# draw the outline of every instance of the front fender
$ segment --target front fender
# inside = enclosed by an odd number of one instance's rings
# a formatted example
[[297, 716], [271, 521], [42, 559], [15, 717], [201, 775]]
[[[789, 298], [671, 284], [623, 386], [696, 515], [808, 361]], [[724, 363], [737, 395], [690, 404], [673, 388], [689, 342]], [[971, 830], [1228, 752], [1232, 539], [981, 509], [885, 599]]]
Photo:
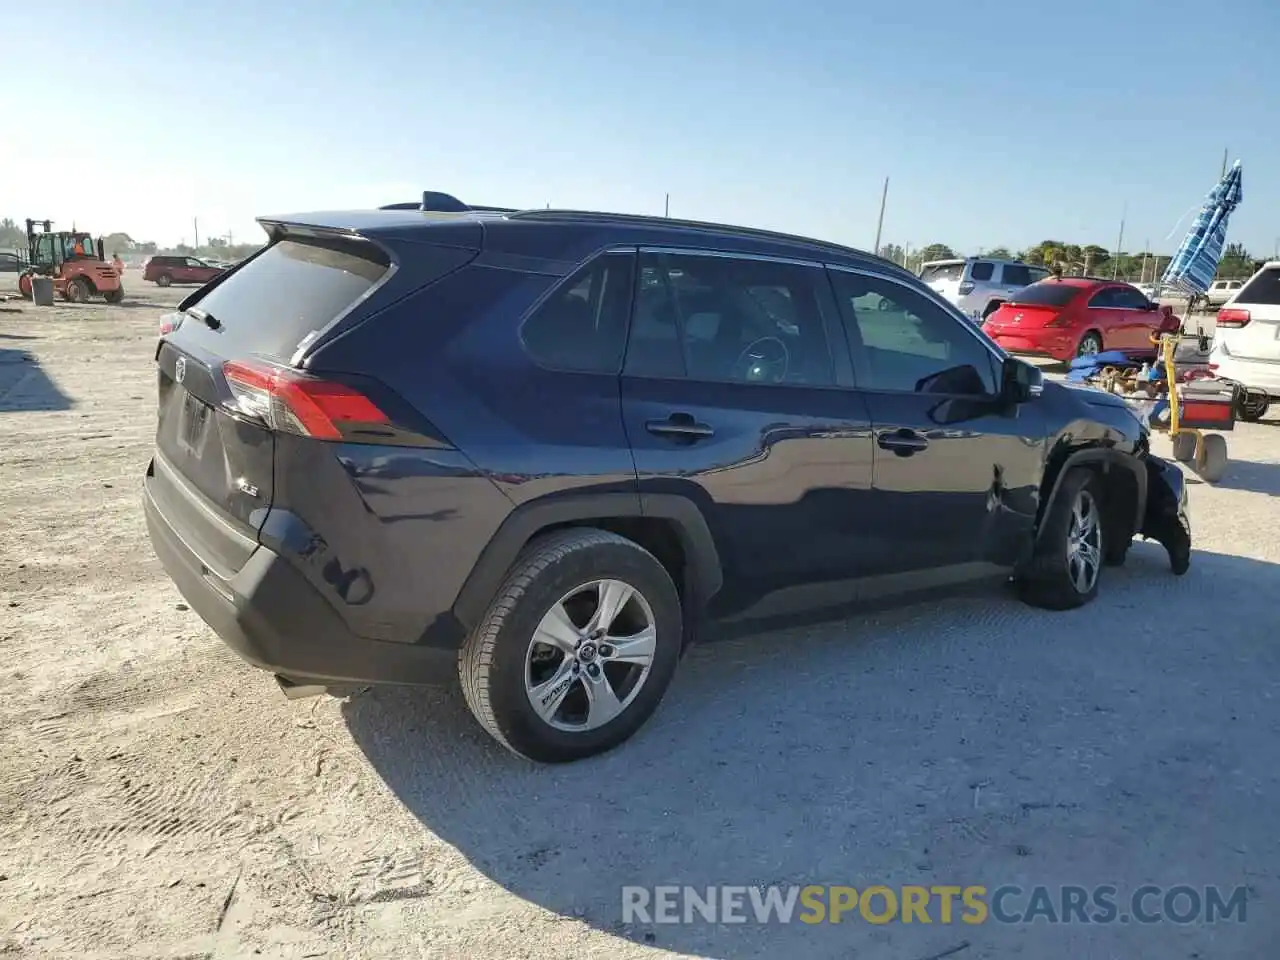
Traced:
[[1144, 538], [1156, 540], [1164, 546], [1168, 554], [1173, 572], [1178, 575], [1184, 574], [1189, 567], [1191, 548], [1191, 526], [1189, 516], [1186, 478], [1180, 468], [1158, 457], [1148, 455], [1145, 459], [1147, 482], [1147, 498], [1140, 532]]

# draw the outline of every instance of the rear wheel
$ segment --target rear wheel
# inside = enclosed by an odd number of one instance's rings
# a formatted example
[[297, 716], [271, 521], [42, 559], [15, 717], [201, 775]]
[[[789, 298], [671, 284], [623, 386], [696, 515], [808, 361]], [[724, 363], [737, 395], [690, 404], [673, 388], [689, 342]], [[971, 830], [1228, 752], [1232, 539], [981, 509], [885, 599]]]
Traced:
[[1219, 481], [1225, 474], [1228, 463], [1228, 454], [1226, 438], [1219, 434], [1205, 434], [1202, 439], [1201, 449], [1195, 460], [1195, 470], [1206, 481], [1212, 483]]
[[1096, 331], [1090, 330], [1082, 338], [1078, 346], [1076, 354], [1077, 357], [1089, 357], [1094, 356], [1102, 351], [1103, 347], [1101, 334]]
[[1172, 440], [1174, 459], [1180, 462], [1189, 463], [1194, 459], [1196, 448], [1196, 435], [1188, 432], [1180, 432], [1173, 435]]
[[1105, 551], [1101, 488], [1097, 476], [1087, 468], [1073, 468], [1063, 478], [1057, 494], [1044, 519], [1032, 560], [1018, 580], [1021, 597], [1031, 605], [1058, 610], [1072, 609], [1089, 603], [1097, 594]]
[[73, 277], [67, 282], [64, 296], [69, 302], [78, 303], [82, 303], [88, 301], [92, 294], [91, 289], [86, 281], [81, 277]]
[[117, 289], [104, 292], [103, 295], [105, 302], [113, 304], [123, 301], [124, 292], [123, 287], [118, 287]]
[[156, 281], [157, 285], [163, 287], [169, 287], [172, 283], [172, 277], [167, 274], [161, 274]]
[[33, 299], [33, 289], [32, 276], [29, 274], [23, 274], [19, 276], [18, 285], [20, 296], [28, 300]]
[[488, 733], [513, 752], [537, 762], [569, 762], [608, 750], [630, 737], [654, 711], [674, 673], [682, 644], [682, 614], [679, 596], [668, 572], [652, 554], [630, 540], [598, 529], [574, 529], [555, 533], [534, 542], [519, 556], [482, 621], [464, 644], [459, 655], [460, 680], [468, 706]]

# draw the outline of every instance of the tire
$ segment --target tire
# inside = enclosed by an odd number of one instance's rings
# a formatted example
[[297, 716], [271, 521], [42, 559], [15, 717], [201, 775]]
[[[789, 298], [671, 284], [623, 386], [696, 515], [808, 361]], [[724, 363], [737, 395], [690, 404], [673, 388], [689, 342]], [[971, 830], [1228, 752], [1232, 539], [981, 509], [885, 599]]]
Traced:
[[1203, 434], [1200, 456], [1196, 457], [1194, 466], [1197, 473], [1207, 482], [1215, 483], [1222, 479], [1225, 474], [1228, 463], [1228, 452], [1226, 439], [1221, 434]]
[[1089, 330], [1081, 339], [1076, 351], [1076, 357], [1092, 356], [1102, 351], [1103, 347], [1103, 341], [1100, 333], [1094, 330]]
[[92, 295], [92, 291], [87, 282], [81, 277], [73, 277], [67, 283], [65, 289], [65, 299], [70, 302], [75, 303], [83, 303], [89, 300]]
[[33, 280], [30, 274], [22, 274], [19, 278], [18, 283], [19, 293], [22, 298], [26, 300], [33, 300]]
[[[463, 694], [472, 713], [487, 732], [515, 754], [537, 762], [557, 763], [577, 760], [609, 750], [631, 737], [656, 709], [674, 673], [682, 647], [683, 616], [679, 594], [666, 569], [647, 550], [620, 536], [594, 528], [576, 528], [553, 533], [532, 542], [517, 558], [487, 612], [459, 651], [459, 673]], [[619, 610], [613, 622], [622, 631], [616, 646], [584, 632], [600, 592], [595, 585], [604, 582], [633, 589], [636, 593]], [[647, 618], [654, 639], [647, 667], [612, 659], [622, 652], [622, 638], [634, 636]], [[536, 643], [535, 635], [557, 609], [569, 619], [560, 645]], [[617, 697], [602, 719], [591, 717], [600, 701], [587, 692], [602, 689], [600, 680]], [[542, 702], [553, 701], [541, 714], [534, 706], [541, 688], [546, 690]]]
[[1242, 389], [1235, 405], [1234, 415], [1237, 420], [1248, 422], [1257, 422], [1265, 415], [1269, 407], [1270, 399], [1267, 394]]
[[157, 285], [161, 287], [169, 287], [172, 283], [172, 277], [167, 274], [161, 274], [156, 280]]
[[1178, 462], [1189, 463], [1194, 459], [1196, 447], [1196, 435], [1188, 432], [1180, 432], [1173, 435], [1171, 440], [1173, 447], [1173, 456]]
[[[1073, 609], [1090, 602], [1097, 594], [1106, 552], [1103, 496], [1097, 475], [1085, 468], [1072, 468], [1064, 477], [1044, 519], [1032, 559], [1019, 578], [1018, 586], [1022, 599], [1030, 605], [1055, 610]], [[1077, 536], [1081, 515], [1093, 517], [1091, 530], [1083, 538]], [[1092, 551], [1081, 551], [1075, 548], [1082, 541], [1092, 547]], [[1084, 514], [1077, 514], [1078, 505]]]
[[123, 286], [116, 289], [103, 292], [103, 297], [106, 302], [110, 304], [120, 303], [123, 300], [124, 294]]

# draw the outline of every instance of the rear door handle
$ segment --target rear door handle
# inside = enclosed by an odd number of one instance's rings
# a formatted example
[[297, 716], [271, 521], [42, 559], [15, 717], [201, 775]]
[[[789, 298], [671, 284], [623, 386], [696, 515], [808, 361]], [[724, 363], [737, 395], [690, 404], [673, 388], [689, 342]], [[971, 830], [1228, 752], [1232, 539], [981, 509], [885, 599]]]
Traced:
[[877, 434], [877, 443], [880, 448], [894, 452], [897, 456], [906, 457], [927, 448], [929, 444], [928, 439], [917, 431], [906, 428], [901, 428], [896, 430], [886, 430]]
[[645, 429], [652, 434], [683, 442], [690, 443], [713, 436], [715, 432], [710, 425], [697, 421], [691, 414], [678, 412], [671, 414], [666, 420], [650, 420], [645, 422]]

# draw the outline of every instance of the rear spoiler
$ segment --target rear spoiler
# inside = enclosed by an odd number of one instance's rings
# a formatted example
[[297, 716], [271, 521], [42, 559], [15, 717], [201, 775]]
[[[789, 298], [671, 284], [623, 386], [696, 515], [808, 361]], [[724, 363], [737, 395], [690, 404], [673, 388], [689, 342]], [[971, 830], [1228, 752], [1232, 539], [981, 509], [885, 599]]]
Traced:
[[475, 205], [468, 205], [447, 193], [432, 191], [424, 191], [420, 201], [388, 204], [378, 208], [384, 210], [419, 210], [424, 212], [457, 213], [481, 212], [486, 213], [508, 213], [517, 212], [517, 208]]

